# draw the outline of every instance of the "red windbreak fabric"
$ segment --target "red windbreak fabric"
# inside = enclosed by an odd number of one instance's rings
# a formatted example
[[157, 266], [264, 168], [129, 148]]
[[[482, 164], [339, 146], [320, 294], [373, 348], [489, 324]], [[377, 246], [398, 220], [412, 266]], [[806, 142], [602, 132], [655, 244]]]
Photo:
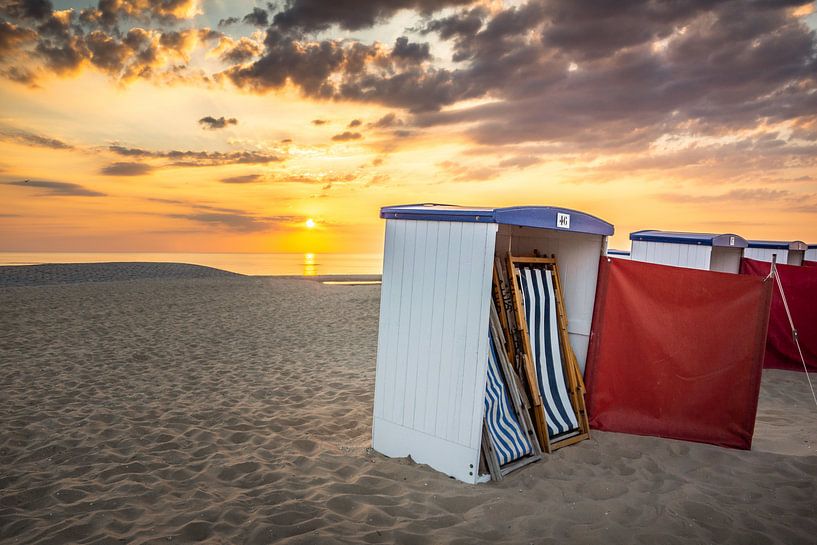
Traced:
[[[776, 266], [794, 324], [797, 330], [800, 344], [809, 371], [817, 371], [817, 268], [805, 267], [777, 264]], [[796, 345], [793, 340], [791, 329], [779, 291], [775, 283], [773, 291], [765, 354], [764, 367], [800, 371], [804, 370]], [[741, 262], [741, 274], [762, 277], [768, 276], [771, 263], [744, 258]]]
[[812, 267], [817, 267], [817, 262], [812, 261], [804, 260], [802, 264], [803, 266]]
[[671, 438], [745, 449], [750, 449], [755, 421], [772, 284], [753, 277], [673, 267], [602, 257], [586, 371], [587, 401], [591, 427], [603, 430]]

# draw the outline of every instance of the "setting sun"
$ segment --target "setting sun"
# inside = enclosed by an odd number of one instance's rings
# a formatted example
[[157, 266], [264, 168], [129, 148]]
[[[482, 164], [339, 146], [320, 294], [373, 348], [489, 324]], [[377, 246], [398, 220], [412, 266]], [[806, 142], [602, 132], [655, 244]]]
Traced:
[[308, 229], [312, 229], [316, 227], [316, 222], [311, 218], [310, 218], [306, 220], [305, 225]]

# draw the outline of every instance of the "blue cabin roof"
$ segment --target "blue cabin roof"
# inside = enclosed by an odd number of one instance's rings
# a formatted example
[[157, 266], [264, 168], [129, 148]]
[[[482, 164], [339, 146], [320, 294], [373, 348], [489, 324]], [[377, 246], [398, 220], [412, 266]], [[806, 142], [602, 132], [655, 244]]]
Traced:
[[632, 253], [628, 250], [608, 249], [607, 251], [607, 255], [612, 256], [630, 256], [631, 254]]
[[729, 233], [725, 234], [683, 232], [677, 232], [654, 230], [643, 230], [634, 232], [630, 234], [630, 239], [635, 241], [658, 242], [680, 244], [709, 246], [726, 247], [747, 248], [748, 242], [743, 238], [738, 235]]
[[609, 236], [614, 233], [614, 225], [589, 214], [571, 209], [546, 206], [520, 206], [499, 208], [479, 207], [469, 207], [429, 203], [391, 206], [381, 208], [380, 217], [387, 219], [468, 222], [495, 223], [549, 229]]
[[775, 241], [753, 240], [748, 240], [748, 247], [752, 248], [775, 249], [797, 250], [804, 251], [810, 247], [812, 247], [801, 241]]

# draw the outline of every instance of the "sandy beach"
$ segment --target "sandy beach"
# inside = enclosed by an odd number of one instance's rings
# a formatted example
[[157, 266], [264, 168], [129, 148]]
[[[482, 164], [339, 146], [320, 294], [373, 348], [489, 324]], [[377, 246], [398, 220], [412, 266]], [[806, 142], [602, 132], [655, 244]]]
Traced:
[[559, 451], [495, 484], [464, 485], [408, 460], [387, 459], [369, 449], [377, 336], [379, 285], [326, 285], [311, 279], [237, 276], [212, 269], [179, 265], [0, 266], [0, 542], [5, 543], [339, 543], [753, 543], [815, 544], [817, 533], [817, 414], [803, 373], [764, 371], [753, 451], [737, 451], [707, 445], [594, 431], [592, 439]]

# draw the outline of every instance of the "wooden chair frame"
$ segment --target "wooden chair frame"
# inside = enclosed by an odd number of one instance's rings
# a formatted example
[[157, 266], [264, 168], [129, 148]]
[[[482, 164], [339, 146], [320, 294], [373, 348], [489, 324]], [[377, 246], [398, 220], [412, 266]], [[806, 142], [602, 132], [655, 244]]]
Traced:
[[[519, 359], [524, 368], [530, 394], [535, 427], [541, 443], [542, 450], [547, 453], [562, 447], [577, 443], [590, 437], [589, 423], [584, 399], [585, 387], [579, 366], [569, 340], [567, 315], [565, 311], [556, 258], [530, 257], [519, 257], [508, 254], [507, 258], [508, 276], [513, 296], [513, 313], [515, 317], [516, 332], [521, 337], [519, 345]], [[531, 358], [531, 345], [523, 307], [521, 290], [517, 278], [519, 265], [526, 265], [551, 271], [556, 302], [557, 320], [564, 373], [566, 379], [568, 393], [579, 424], [578, 434], [551, 442], [547, 429], [547, 423], [544, 408], [537, 385], [535, 368]]]

